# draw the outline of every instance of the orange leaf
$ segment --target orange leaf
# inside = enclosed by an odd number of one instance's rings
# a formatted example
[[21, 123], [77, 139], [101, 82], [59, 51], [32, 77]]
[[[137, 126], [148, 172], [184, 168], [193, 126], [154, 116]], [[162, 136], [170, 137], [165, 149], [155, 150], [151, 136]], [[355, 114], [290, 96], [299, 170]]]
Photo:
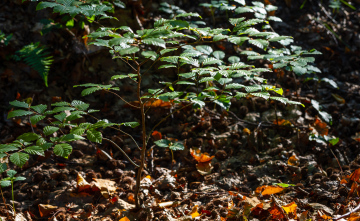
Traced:
[[243, 131], [243, 133], [245, 133], [249, 135], [251, 134], [250, 130], [248, 128], [244, 128]]
[[207, 162], [212, 160], [215, 156], [209, 156], [209, 154], [207, 153], [200, 153], [200, 152], [198, 153], [194, 150], [190, 149], [190, 152], [192, 156], [193, 156], [195, 160], [201, 163]]
[[263, 196], [265, 196], [279, 193], [283, 191], [285, 189], [279, 186], [267, 186], [262, 193]]
[[263, 193], [263, 190], [268, 186], [266, 185], [262, 185], [264, 186], [257, 187], [255, 191], [256, 195], [259, 195], [262, 191]]
[[130, 219], [125, 216], [126, 217], [121, 218], [119, 221], [130, 221]]
[[291, 217], [296, 219], [297, 215], [296, 213], [297, 205], [295, 202], [291, 202], [290, 204], [283, 206], [282, 207], [287, 214]]
[[360, 220], [360, 212], [353, 212], [355, 213], [351, 213], [349, 219], [348, 217], [348, 221], [356, 221]]
[[54, 206], [46, 204], [39, 204], [38, 206], [40, 215], [41, 217], [45, 217], [49, 216], [52, 212], [56, 211], [59, 208], [56, 206]]
[[289, 164], [287, 165], [295, 166], [299, 166], [300, 162], [300, 159], [294, 154], [289, 158], [287, 163]]
[[132, 204], [136, 203], [135, 202], [134, 194], [129, 194], [128, 198], [127, 199], [128, 202]]
[[161, 132], [157, 131], [154, 131], [152, 134], [153, 137], [155, 141], [163, 139], [162, 138], [162, 136]]
[[314, 127], [319, 134], [323, 136], [324, 135], [328, 135], [328, 128], [326, 123], [321, 121], [321, 120], [317, 118], [315, 121], [314, 126]]
[[351, 137], [351, 138], [359, 142], [360, 142], [360, 132], [359, 132], [355, 134], [356, 135]]
[[285, 217], [282, 210], [276, 206], [271, 207], [269, 210], [268, 210], [271, 215], [271, 219], [274, 220], [280, 220], [285, 219]]
[[273, 123], [279, 125], [286, 125], [284, 126], [288, 125], [291, 125], [291, 122], [287, 120], [283, 119], [278, 119], [278, 121], [274, 120]]
[[201, 214], [198, 213], [197, 208], [198, 210], [198, 205], [195, 205], [192, 210], [190, 214], [192, 217], [193, 218], [200, 216]]
[[356, 169], [352, 174], [351, 173], [350, 180], [354, 181], [358, 181], [360, 177], [360, 168]]

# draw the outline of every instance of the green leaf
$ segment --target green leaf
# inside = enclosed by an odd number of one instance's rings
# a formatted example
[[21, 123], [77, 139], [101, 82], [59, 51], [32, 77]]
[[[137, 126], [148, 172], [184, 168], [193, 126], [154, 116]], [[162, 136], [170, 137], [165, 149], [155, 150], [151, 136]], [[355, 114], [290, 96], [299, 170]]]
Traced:
[[219, 60], [215, 58], [207, 58], [203, 61], [203, 65], [219, 64], [221, 64], [221, 60]]
[[238, 45], [242, 45], [245, 41], [249, 39], [248, 37], [231, 37], [227, 39], [229, 40], [228, 41], [234, 44]]
[[212, 47], [211, 47], [207, 45], [200, 45], [196, 46], [196, 49], [201, 52], [207, 55], [210, 55], [213, 51]]
[[85, 138], [79, 135], [75, 134], [67, 134], [62, 136], [61, 136], [59, 140], [57, 141], [60, 142], [64, 141], [68, 142], [80, 140], [86, 139]]
[[53, 143], [45, 143], [39, 146], [41, 147], [44, 151], [45, 151], [53, 146]]
[[178, 66], [170, 64], [165, 64], [167, 65], [162, 65], [157, 68], [160, 69], [167, 68], [171, 68], [175, 67], [175, 68]]
[[[155, 61], [158, 56], [158, 54], [154, 51], [142, 51], [141, 54], [143, 56], [146, 58], [150, 58], [151, 60]], [[168, 50], [168, 49], [162, 49], [164, 50]], [[120, 75], [115, 75], [118, 76], [122, 76]], [[172, 49], [169, 49], [169, 51], [170, 50]], [[161, 51], [160, 52], [161, 54]]]
[[334, 146], [339, 142], [339, 138], [332, 138], [334, 139], [330, 139], [329, 142], [331, 144]]
[[160, 51], [160, 54], [163, 55], [169, 52], [171, 52], [176, 50], [179, 48], [174, 48], [172, 49], [164, 49]]
[[66, 117], [66, 113], [64, 112], [61, 113], [57, 115], [54, 115], [55, 118], [61, 122], [63, 122]]
[[215, 58], [221, 60], [225, 57], [225, 53], [222, 51], [214, 51], [212, 54]]
[[195, 85], [195, 83], [187, 81], [179, 81], [175, 84], [179, 84], [190, 85]]
[[89, 107], [90, 105], [82, 101], [77, 100], [73, 100], [71, 104], [71, 106], [72, 106], [82, 111], [86, 111]]
[[102, 136], [101, 132], [94, 130], [90, 129], [92, 130], [87, 130], [87, 137], [90, 141], [98, 143], [101, 143], [102, 141]]
[[12, 106], [24, 108], [29, 108], [29, 104], [25, 102], [15, 100], [15, 101], [8, 102], [12, 105]]
[[204, 102], [200, 100], [194, 99], [189, 100], [196, 105], [200, 106], [200, 108], [204, 107], [205, 106], [205, 102]]
[[85, 133], [85, 129], [80, 127], [74, 127], [76, 128], [72, 128], [70, 131], [71, 134], [81, 135], [79, 136], [83, 135], [84, 131]]
[[49, 126], [45, 126], [43, 130], [44, 135], [46, 136], [50, 135], [59, 130], [59, 128], [57, 127]]
[[20, 139], [25, 141], [28, 142], [29, 142], [39, 139], [41, 136], [35, 133], [29, 132], [27, 133], [25, 133], [21, 135], [18, 138], [17, 136], [17, 140], [21, 140]]
[[178, 62], [179, 56], [167, 56], [169, 57], [165, 57], [161, 58], [161, 61], [165, 61], [173, 64], [177, 64]]
[[100, 90], [102, 90], [102, 88], [98, 87], [89, 87], [91, 88], [84, 89], [81, 93], [82, 96], [86, 96]]
[[142, 42], [142, 43], [150, 45], [158, 46], [164, 48], [166, 48], [166, 44], [164, 40], [159, 38], [145, 38], [147, 39], [143, 39]]
[[0, 173], [2, 173], [6, 171], [7, 169], [7, 167], [6, 163], [0, 163]]
[[169, 147], [172, 142], [168, 140], [164, 139], [160, 139], [162, 140], [158, 140], [154, 142], [157, 146], [161, 147], [165, 147], [165, 148]]
[[12, 111], [8, 114], [7, 119], [15, 117], [24, 116], [25, 116], [33, 114], [33, 112], [31, 111], [19, 110], [15, 110], [13, 111]]
[[285, 188], [287, 188], [291, 186], [297, 186], [293, 184], [279, 183], [273, 183], [273, 185], [275, 185]]
[[179, 20], [175, 20], [168, 22], [174, 27], [186, 28], [189, 27], [189, 23], [187, 21]]
[[34, 125], [46, 117], [47, 116], [39, 115], [33, 115], [35, 116], [31, 116], [30, 119], [31, 124]]
[[30, 154], [38, 155], [43, 156], [45, 156], [44, 151], [40, 146], [31, 146], [27, 147], [23, 150], [26, 152]]
[[57, 102], [50, 105], [52, 106], [56, 106], [60, 107], [65, 106], [69, 106], [70, 104], [68, 102], [62, 101], [61, 102]]
[[59, 144], [55, 145], [54, 150], [54, 154], [58, 156], [64, 157], [65, 158], [69, 158], [67, 157], [71, 154], [72, 150], [72, 146], [66, 143], [61, 143], [63, 144]]
[[17, 147], [10, 144], [0, 144], [0, 153], [4, 153], [17, 150], [19, 149]]
[[140, 49], [137, 47], [131, 47], [123, 49], [122, 49], [115, 51], [117, 52], [122, 56], [129, 54], [133, 54], [139, 51]]
[[240, 58], [236, 56], [230, 56], [228, 59], [229, 63], [233, 64], [236, 63], [240, 62]]
[[41, 104], [36, 106], [31, 106], [31, 110], [32, 109], [37, 112], [41, 114], [44, 113], [47, 108], [47, 105]]
[[243, 17], [239, 18], [230, 18], [229, 21], [233, 26], [235, 26], [239, 24], [244, 20], [246, 19]]
[[3, 188], [11, 186], [11, 181], [9, 180], [1, 180], [0, 183], [1, 187]]
[[173, 143], [169, 146], [169, 150], [170, 149], [174, 151], [179, 150], [184, 150], [185, 148], [183, 144], [178, 142], [174, 143]]
[[56, 107], [51, 111], [54, 113], [60, 112], [68, 110], [70, 111], [71, 110], [75, 110], [75, 108], [71, 107]]
[[16, 181], [21, 181], [26, 180], [26, 178], [21, 176], [17, 177], [13, 180]]
[[133, 127], [131, 128], [134, 128], [140, 125], [138, 122], [123, 122], [125, 123], [121, 123], [121, 125]]
[[198, 13], [194, 13], [190, 12], [192, 13], [182, 13], [175, 16], [175, 18], [180, 17], [186, 17], [190, 16], [193, 17], [197, 17], [202, 18]]
[[21, 167], [28, 161], [29, 157], [29, 155], [24, 153], [14, 153], [9, 157], [11, 158], [9, 158], [11, 162], [20, 167]]

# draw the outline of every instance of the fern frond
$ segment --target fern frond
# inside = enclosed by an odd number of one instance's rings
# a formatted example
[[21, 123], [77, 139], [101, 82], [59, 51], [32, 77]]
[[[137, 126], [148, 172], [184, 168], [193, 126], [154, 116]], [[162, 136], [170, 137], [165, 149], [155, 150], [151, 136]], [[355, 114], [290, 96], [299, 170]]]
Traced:
[[28, 65], [32, 68], [37, 71], [44, 81], [44, 82], [47, 88], [48, 86], [48, 82], [47, 82], [49, 70], [51, 65], [53, 61], [53, 57], [48, 55], [50, 54], [44, 50], [46, 49], [38, 44], [40, 44], [40, 42], [36, 42], [38, 43], [32, 43], [23, 47], [23, 48], [18, 51], [17, 52], [17, 53], [25, 62]]

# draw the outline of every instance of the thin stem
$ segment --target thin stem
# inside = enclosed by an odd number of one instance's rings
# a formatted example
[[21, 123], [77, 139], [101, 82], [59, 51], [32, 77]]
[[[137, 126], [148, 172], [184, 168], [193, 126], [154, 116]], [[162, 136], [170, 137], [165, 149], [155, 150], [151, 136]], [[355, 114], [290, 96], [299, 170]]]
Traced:
[[6, 210], [6, 212], [9, 218], [9, 215], [7, 205], [5, 199], [4, 195], [3, 197], [3, 192], [1, 187], [0, 186], [0, 190], [2, 197]]
[[140, 107], [133, 105], [132, 104], [128, 102], [116, 93], [112, 91], [106, 91], [113, 94], [119, 98], [127, 104], [131, 106], [131, 107], [138, 108], [139, 110]]
[[138, 165], [134, 162], [133, 162], [129, 156], [121, 149], [121, 147], [116, 144], [116, 143], [109, 139], [103, 137], [103, 139], [108, 141], [110, 142], [120, 150], [125, 156], [135, 167], [139, 167], [139, 165]]
[[11, 179], [12, 193], [12, 199], [13, 203], [12, 201], [13, 205], [13, 207], [15, 218], [16, 216], [16, 212], [14, 202], [14, 192], [13, 185], [14, 187], [13, 183], [13, 179]]

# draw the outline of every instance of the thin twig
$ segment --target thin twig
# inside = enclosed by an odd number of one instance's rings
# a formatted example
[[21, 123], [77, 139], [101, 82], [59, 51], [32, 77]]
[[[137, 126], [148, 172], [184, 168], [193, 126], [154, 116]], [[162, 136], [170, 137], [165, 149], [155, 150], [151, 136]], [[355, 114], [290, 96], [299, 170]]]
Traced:
[[120, 150], [124, 155], [131, 163], [132, 164], [136, 167], [139, 167], [139, 165], [138, 165], [134, 162], [133, 162], [129, 156], [121, 149], [121, 147], [116, 144], [116, 143], [109, 139], [105, 138], [102, 139], [109, 141], [110, 142]]
[[131, 106], [131, 107], [138, 108], [139, 110], [140, 107], [133, 105], [132, 104], [128, 102], [116, 93], [112, 91], [108, 90], [110, 91], [106, 91], [113, 94], [119, 98], [127, 104]]

